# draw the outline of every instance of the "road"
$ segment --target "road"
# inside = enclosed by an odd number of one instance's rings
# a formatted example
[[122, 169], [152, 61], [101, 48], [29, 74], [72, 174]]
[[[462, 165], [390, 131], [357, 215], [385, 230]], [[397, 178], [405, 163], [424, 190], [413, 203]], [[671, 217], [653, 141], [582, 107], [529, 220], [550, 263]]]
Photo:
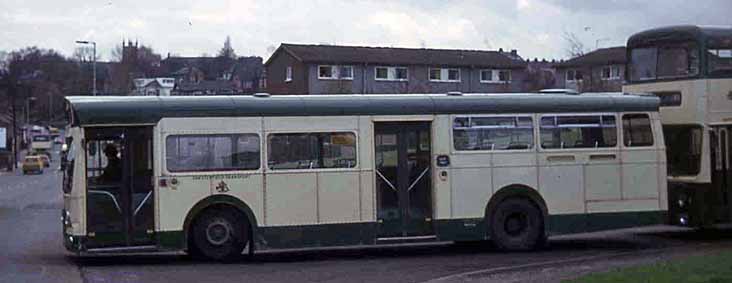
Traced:
[[[0, 176], [0, 282], [217, 282], [232, 281], [278, 282], [550, 282], [593, 271], [605, 270], [609, 268], [676, 258], [707, 251], [732, 248], [732, 231], [723, 231], [704, 235], [684, 228], [657, 227], [558, 237], [550, 238], [549, 247], [538, 252], [501, 254], [487, 245], [428, 244], [424, 245], [269, 252], [258, 254], [253, 258], [227, 264], [195, 261], [182, 254], [128, 255], [79, 258], [67, 254], [62, 246], [60, 216], [62, 201], [60, 189], [60, 173], [47, 169], [43, 175], [24, 176], [4, 173]], [[59, 158], [55, 157], [51, 168], [57, 168]]]

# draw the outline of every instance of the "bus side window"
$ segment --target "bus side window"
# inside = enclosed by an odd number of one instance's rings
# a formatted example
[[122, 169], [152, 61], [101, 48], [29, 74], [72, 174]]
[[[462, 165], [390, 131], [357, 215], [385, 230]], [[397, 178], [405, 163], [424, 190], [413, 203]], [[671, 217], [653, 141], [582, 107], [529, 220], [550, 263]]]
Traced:
[[579, 115], [575, 116], [545, 116], [541, 118], [540, 125], [541, 148], [548, 149], [591, 148], [600, 148], [615, 147], [617, 144], [617, 137], [615, 116], [609, 115]]
[[653, 133], [652, 133], [650, 120], [647, 114], [627, 114], [623, 116], [623, 135], [624, 145], [628, 147], [632, 147], [653, 146]]

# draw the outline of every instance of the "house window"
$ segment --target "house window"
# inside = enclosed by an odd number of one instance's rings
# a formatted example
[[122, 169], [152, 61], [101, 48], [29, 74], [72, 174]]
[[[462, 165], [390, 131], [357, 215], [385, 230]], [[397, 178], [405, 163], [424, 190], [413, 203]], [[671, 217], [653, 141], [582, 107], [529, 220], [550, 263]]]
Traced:
[[375, 80], [380, 81], [404, 81], [408, 80], [408, 72], [406, 67], [375, 67]]
[[292, 81], [292, 67], [290, 66], [288, 66], [286, 70], [286, 75], [285, 82], [289, 82]]
[[333, 79], [353, 80], [353, 70], [352, 66], [325, 65], [319, 65], [318, 68], [318, 79], [330, 79], [335, 80]]
[[620, 79], [620, 67], [618, 66], [606, 66], [602, 68], [601, 77], [602, 80], [616, 80]]
[[566, 71], [566, 81], [570, 82], [581, 81], [582, 81], [583, 77], [582, 73], [580, 70], [570, 69]]
[[429, 80], [437, 82], [460, 82], [461, 78], [460, 77], [460, 69], [446, 68], [429, 68]]
[[511, 80], [511, 70], [496, 70], [486, 69], [480, 71], [480, 83], [509, 83]]

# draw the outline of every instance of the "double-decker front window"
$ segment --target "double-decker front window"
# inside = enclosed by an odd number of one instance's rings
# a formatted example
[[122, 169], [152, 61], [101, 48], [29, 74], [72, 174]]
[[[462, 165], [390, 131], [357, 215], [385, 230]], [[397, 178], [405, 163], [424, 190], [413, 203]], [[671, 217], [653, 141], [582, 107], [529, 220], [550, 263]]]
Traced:
[[700, 71], [699, 49], [695, 43], [680, 43], [676, 44], [669, 44], [658, 47], [642, 47], [631, 50], [630, 57], [630, 81], [642, 81], [660, 79], [666, 79], [690, 77], [698, 75]]

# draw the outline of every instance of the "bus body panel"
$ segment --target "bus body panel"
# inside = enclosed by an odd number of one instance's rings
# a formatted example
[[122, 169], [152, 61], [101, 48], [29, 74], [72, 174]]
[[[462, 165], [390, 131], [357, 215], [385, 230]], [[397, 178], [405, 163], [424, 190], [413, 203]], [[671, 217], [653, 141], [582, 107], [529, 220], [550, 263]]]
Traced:
[[706, 91], [707, 85], [706, 80], [698, 80], [691, 79], [687, 80], [628, 84], [623, 86], [623, 92], [658, 94], [670, 93], [680, 93], [681, 97], [681, 106], [668, 106], [662, 105], [660, 109], [662, 121], [663, 125], [670, 124], [698, 124], [706, 119], [705, 115], [707, 107], [706, 96]]
[[721, 123], [732, 124], [732, 79], [708, 79], [707, 82], [707, 92], [709, 99], [708, 116], [707, 118], [710, 123]]
[[[161, 150], [156, 151], [157, 160], [161, 160], [162, 175], [158, 179], [165, 179], [168, 185], [165, 189], [157, 185], [157, 203], [159, 231], [182, 231], [186, 215], [198, 202], [207, 197], [217, 194], [228, 195], [247, 200], [247, 204], [258, 219], [263, 217], [264, 213], [263, 188], [263, 178], [261, 168], [256, 170], [208, 172], [170, 172], [165, 164], [166, 156], [166, 146], [161, 146]], [[160, 130], [160, 144], [165, 145], [169, 136], [183, 135], [228, 134], [251, 133], [260, 135], [262, 124], [262, 118], [231, 117], [233, 118], [165, 118], [157, 125]], [[228, 190], [217, 191], [216, 187], [220, 186], [221, 182], [225, 183]]]

